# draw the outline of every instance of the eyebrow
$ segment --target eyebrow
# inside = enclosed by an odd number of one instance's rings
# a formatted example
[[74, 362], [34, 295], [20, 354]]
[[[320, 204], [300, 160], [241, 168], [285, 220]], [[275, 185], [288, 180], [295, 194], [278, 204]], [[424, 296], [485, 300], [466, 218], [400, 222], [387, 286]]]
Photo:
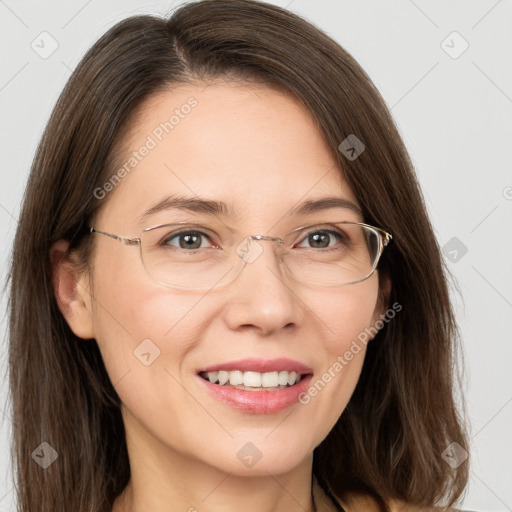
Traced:
[[[159, 212], [173, 209], [195, 213], [201, 213], [214, 216], [219, 215], [231, 218], [235, 216], [234, 211], [224, 202], [191, 197], [175, 196], [169, 196], [159, 201], [142, 213], [136, 220], [141, 223], [150, 216]], [[298, 206], [293, 208], [288, 212], [287, 216], [298, 215], [306, 215], [323, 211], [335, 208], [345, 209], [353, 212], [362, 217], [363, 215], [362, 210], [354, 203], [346, 199], [337, 197], [328, 197], [315, 200], [308, 200]]]

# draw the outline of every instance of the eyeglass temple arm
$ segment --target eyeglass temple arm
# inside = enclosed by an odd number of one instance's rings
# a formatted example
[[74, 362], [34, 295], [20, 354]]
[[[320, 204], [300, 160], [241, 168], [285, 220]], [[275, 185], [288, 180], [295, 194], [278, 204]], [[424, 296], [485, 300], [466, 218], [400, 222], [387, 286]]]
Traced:
[[97, 230], [93, 228], [90, 228], [90, 233], [94, 233], [101, 234], [116, 240], [126, 245], [139, 245], [141, 241], [137, 238], [132, 239], [120, 237], [112, 234]]

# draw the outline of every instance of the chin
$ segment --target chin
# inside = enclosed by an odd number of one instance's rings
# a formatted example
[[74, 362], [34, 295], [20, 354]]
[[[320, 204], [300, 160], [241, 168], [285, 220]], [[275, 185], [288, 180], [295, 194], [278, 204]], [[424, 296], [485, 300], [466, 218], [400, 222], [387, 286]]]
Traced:
[[[285, 440], [281, 435], [272, 440], [273, 433], [266, 440], [267, 432], [251, 436], [246, 434], [242, 437], [234, 437], [221, 453], [209, 453], [208, 461], [203, 458], [207, 464], [217, 467], [220, 471], [239, 476], [268, 477], [268, 473], [275, 475], [290, 472], [306, 460], [312, 457], [313, 447], [309, 452], [305, 445], [303, 437], [297, 436], [297, 440], [290, 440], [289, 435]], [[219, 466], [219, 461], [223, 462]]]

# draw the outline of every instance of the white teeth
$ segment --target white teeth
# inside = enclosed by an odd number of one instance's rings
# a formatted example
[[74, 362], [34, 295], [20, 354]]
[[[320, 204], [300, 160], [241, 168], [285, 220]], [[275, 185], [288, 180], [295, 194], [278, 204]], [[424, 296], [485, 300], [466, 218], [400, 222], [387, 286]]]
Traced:
[[212, 372], [204, 372], [200, 374], [212, 383], [217, 383], [221, 385], [227, 384], [238, 387], [279, 389], [285, 386], [291, 386], [298, 383], [301, 380], [302, 376], [294, 371], [290, 372], [286, 371], [275, 371], [262, 373], [251, 371], [244, 372], [240, 371], [216, 371]]
[[229, 373], [229, 381], [230, 385], [237, 385], [244, 384], [244, 376], [243, 372], [239, 371], [232, 371], [230, 372]]
[[262, 387], [269, 388], [278, 386], [279, 382], [278, 381], [278, 373], [279, 372], [276, 371], [272, 372], [262, 373], [261, 383]]
[[224, 385], [229, 379], [229, 372], [225, 371], [220, 371], [219, 370], [218, 375], [219, 384]]
[[288, 383], [288, 372], [284, 371], [280, 371], [278, 377], [278, 384], [281, 385], [287, 385]]
[[292, 371], [288, 376], [288, 383], [289, 385], [293, 385], [295, 382], [297, 375], [298, 374], [294, 371]]
[[248, 371], [243, 373], [243, 380], [244, 386], [253, 387], [261, 387], [262, 375], [261, 373], [257, 372]]

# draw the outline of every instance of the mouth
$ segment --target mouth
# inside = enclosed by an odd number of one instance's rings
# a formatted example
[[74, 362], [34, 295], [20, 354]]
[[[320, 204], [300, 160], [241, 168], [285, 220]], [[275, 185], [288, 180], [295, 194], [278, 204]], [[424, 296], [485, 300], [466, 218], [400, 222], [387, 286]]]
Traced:
[[277, 413], [301, 403], [300, 398], [308, 390], [313, 378], [313, 373], [307, 372], [302, 373], [286, 370], [262, 372], [250, 370], [243, 370], [228, 370], [198, 371], [197, 378], [203, 390], [217, 400], [229, 407], [247, 414], [267, 415]]
[[295, 386], [305, 377], [312, 373], [307, 372], [299, 373], [295, 371], [285, 371], [287, 370], [265, 372], [233, 370], [221, 370], [217, 371], [205, 371], [199, 372], [199, 376], [213, 384], [225, 387], [229, 387], [247, 391], [276, 391], [286, 389]]
[[245, 359], [226, 362], [198, 369], [197, 374], [203, 379], [216, 386], [224, 388], [234, 388], [245, 391], [279, 391], [296, 386], [306, 377], [313, 374], [312, 368], [296, 360], [285, 358], [266, 359], [258, 358]]

